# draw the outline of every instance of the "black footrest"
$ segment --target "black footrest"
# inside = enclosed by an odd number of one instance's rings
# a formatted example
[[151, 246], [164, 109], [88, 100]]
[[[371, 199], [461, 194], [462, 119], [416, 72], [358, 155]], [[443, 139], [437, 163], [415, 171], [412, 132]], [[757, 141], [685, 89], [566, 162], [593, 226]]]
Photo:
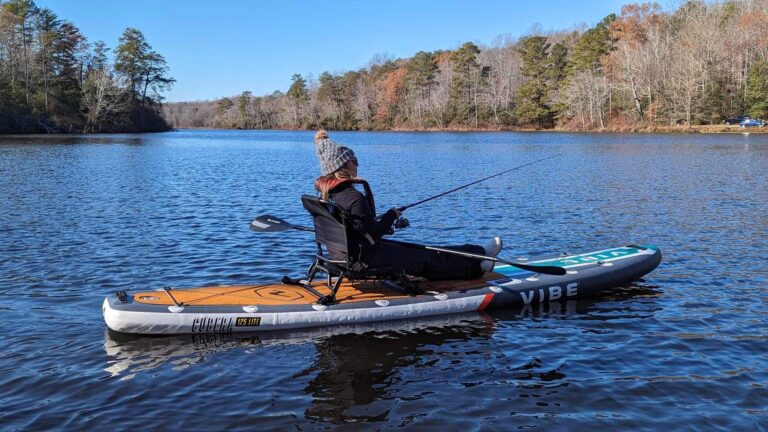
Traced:
[[303, 286], [302, 280], [298, 279], [292, 278], [286, 275], [281, 279], [281, 283], [289, 285], [294, 285]]
[[331, 295], [327, 295], [320, 297], [317, 302], [317, 304], [324, 305], [329, 305], [334, 303], [335, 301], [335, 296]]

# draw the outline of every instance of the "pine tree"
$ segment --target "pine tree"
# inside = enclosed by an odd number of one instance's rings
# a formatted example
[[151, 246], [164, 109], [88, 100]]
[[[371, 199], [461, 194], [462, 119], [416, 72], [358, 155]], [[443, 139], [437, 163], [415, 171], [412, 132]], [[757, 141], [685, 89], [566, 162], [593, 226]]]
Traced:
[[309, 99], [309, 92], [307, 86], [307, 81], [299, 74], [294, 74], [292, 77], [292, 83], [286, 95], [290, 101], [290, 105], [292, 113], [293, 127], [302, 127], [303, 123], [302, 114], [303, 108]]
[[581, 35], [573, 47], [566, 73], [570, 76], [582, 71], [598, 71], [601, 67], [601, 58], [611, 52], [615, 41], [611, 38], [610, 26], [616, 19], [616, 15], [612, 14], [607, 16], [599, 23], [594, 27], [588, 30]]
[[244, 129], [249, 129], [253, 127], [253, 119], [249, 108], [251, 105], [252, 92], [248, 91], [244, 91], [238, 98], [238, 117], [239, 128]]
[[128, 79], [132, 97], [136, 101], [140, 92], [142, 78], [145, 73], [145, 60], [151, 49], [142, 32], [134, 28], [127, 28], [119, 39], [119, 44], [116, 51], [115, 67], [116, 71], [124, 75]]
[[434, 56], [428, 52], [420, 51], [406, 64], [406, 80], [413, 90], [423, 94], [424, 93], [428, 94], [430, 88], [434, 83], [435, 77], [438, 67]]
[[519, 87], [515, 97], [516, 107], [515, 111], [519, 124], [528, 124], [538, 126], [551, 126], [553, 122], [553, 116], [551, 108], [548, 104], [548, 75], [552, 74], [548, 70], [549, 57], [547, 52], [550, 46], [546, 37], [536, 36], [530, 36], [521, 41], [518, 50], [522, 59], [521, 71], [525, 79], [524, 83]]
[[90, 69], [97, 70], [104, 70], [107, 68], [108, 62], [107, 54], [110, 50], [103, 41], [96, 41], [93, 46], [93, 55], [91, 59]]
[[565, 45], [561, 43], [558, 43], [553, 46], [549, 55], [549, 60], [546, 74], [548, 90], [548, 103], [552, 108], [552, 115], [557, 116], [566, 109], [566, 106], [553, 102], [558, 100], [557, 94], [562, 90], [567, 73], [566, 71], [568, 62], [568, 51]]
[[134, 28], [127, 28], [119, 40], [119, 44], [116, 51], [115, 70], [123, 74], [129, 81], [133, 98], [141, 105], [151, 105], [161, 101], [161, 93], [169, 88], [176, 81], [172, 78], [167, 76], [168, 68], [164, 57], [152, 49], [142, 32]]
[[468, 42], [463, 45], [450, 56], [454, 67], [454, 73], [450, 91], [452, 111], [454, 120], [461, 122], [467, 121], [472, 116], [477, 126], [478, 107], [478, 103], [477, 99], [479, 87], [485, 71], [481, 67], [477, 60], [477, 56], [481, 51], [474, 43]]
[[406, 65], [406, 72], [405, 79], [410, 111], [410, 123], [419, 127], [424, 127], [425, 123], [425, 114], [426, 108], [429, 104], [430, 95], [435, 84], [436, 75], [439, 68], [434, 55], [428, 52], [420, 51], [414, 55]]
[[728, 115], [725, 115], [728, 111], [726, 104], [726, 96], [722, 81], [718, 79], [711, 79], [706, 85], [703, 92], [703, 96], [698, 102], [696, 109], [700, 113], [703, 120], [708, 123], [716, 123]]
[[79, 101], [81, 97], [81, 88], [84, 77], [84, 71], [81, 54], [85, 49], [85, 38], [76, 26], [68, 22], [63, 22], [55, 32], [53, 46], [53, 68], [55, 76], [55, 85], [57, 96], [57, 102], [65, 106], [64, 111], [75, 113], [79, 111]]
[[764, 119], [768, 118], [768, 61], [762, 60], [756, 62], [750, 67], [747, 80], [747, 91], [746, 96], [747, 112], [751, 117]]

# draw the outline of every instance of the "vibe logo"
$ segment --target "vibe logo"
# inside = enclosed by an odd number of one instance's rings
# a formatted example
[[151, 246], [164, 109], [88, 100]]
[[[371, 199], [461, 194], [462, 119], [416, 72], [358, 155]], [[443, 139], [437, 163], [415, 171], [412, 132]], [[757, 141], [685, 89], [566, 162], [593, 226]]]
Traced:
[[554, 301], [578, 296], [578, 283], [574, 282], [566, 285], [565, 288], [558, 285], [547, 287], [549, 288], [540, 288], [536, 290], [522, 291], [520, 294], [524, 305], [529, 305], [534, 302]]

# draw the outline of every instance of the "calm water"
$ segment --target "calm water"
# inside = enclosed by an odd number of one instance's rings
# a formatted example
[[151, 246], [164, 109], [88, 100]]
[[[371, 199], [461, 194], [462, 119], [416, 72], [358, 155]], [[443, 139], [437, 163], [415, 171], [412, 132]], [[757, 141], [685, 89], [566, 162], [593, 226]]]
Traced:
[[587, 250], [636, 242], [659, 244], [666, 257], [661, 266], [644, 280], [604, 297], [525, 314], [514, 310], [347, 328], [240, 337], [128, 337], [108, 332], [101, 316], [101, 300], [116, 290], [264, 282], [305, 269], [314, 246], [306, 233], [256, 234], [247, 229], [252, 216], [270, 212], [298, 224], [310, 223], [298, 200], [319, 172], [309, 132], [184, 131], [166, 134], [71, 137], [0, 137], [0, 423], [3, 429], [270, 429], [280, 430], [361, 429], [489, 430], [668, 429], [768, 430], [768, 210], [768, 135], [581, 135], [546, 133], [335, 133], [332, 137], [353, 147], [361, 161], [360, 173], [373, 183], [380, 209], [403, 205], [478, 178], [557, 152], [563, 156], [498, 178], [408, 211], [412, 226], [396, 235], [401, 239], [439, 243], [482, 241], [499, 234], [506, 241], [504, 256]]

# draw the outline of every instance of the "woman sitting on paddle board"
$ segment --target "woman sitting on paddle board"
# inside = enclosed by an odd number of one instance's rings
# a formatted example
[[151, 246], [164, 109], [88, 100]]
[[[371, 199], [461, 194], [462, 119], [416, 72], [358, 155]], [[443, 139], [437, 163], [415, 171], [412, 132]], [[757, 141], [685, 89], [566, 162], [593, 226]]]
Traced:
[[[361, 256], [364, 263], [373, 268], [403, 270], [407, 274], [434, 280], [473, 279], [493, 270], [493, 262], [473, 259], [411, 247], [407, 245], [382, 239], [383, 235], [392, 233], [392, 225], [402, 212], [394, 208], [389, 210], [377, 221], [376, 216], [373, 195], [366, 181], [358, 177], [358, 161], [353, 151], [332, 141], [325, 130], [321, 129], [315, 134], [314, 142], [323, 175], [316, 180], [315, 187], [323, 199], [332, 201], [343, 210], [349, 213], [352, 224], [358, 234], [362, 250]], [[500, 237], [496, 237], [485, 247], [474, 245], [450, 246], [445, 248], [493, 257], [497, 256], [503, 246]], [[354, 187], [360, 183], [366, 191], [365, 195]]]

